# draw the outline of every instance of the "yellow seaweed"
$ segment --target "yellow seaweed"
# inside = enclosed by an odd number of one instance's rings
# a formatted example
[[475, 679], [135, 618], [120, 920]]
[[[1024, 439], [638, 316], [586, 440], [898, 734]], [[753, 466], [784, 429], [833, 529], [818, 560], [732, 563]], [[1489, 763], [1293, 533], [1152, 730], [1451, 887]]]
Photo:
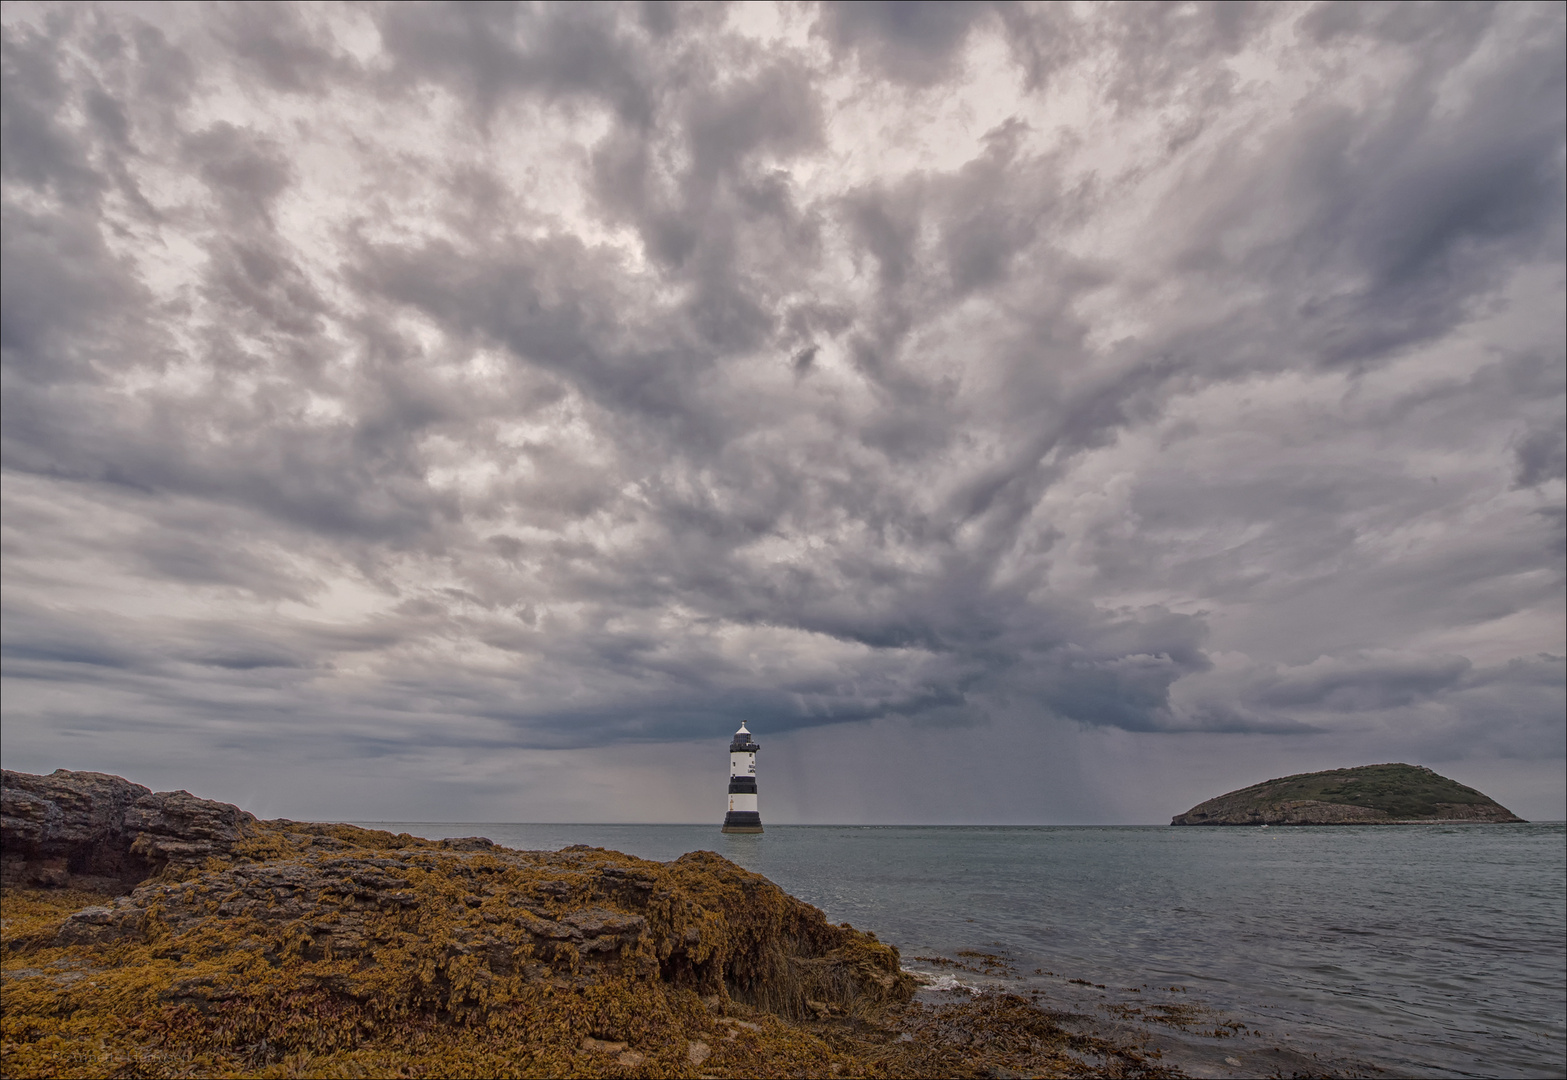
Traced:
[[[1057, 1075], [1089, 1075], [1065, 1036], [1026, 1003], [967, 1005], [970, 1026], [1032, 1019], [1034, 1035], [1000, 1056], [977, 1045], [944, 1045], [951, 1023], [924, 1024], [942, 1010], [907, 1004], [914, 988], [895, 948], [849, 926], [830, 924], [820, 911], [709, 851], [660, 864], [601, 849], [578, 847], [555, 853], [510, 851], [480, 842], [437, 842], [346, 826], [256, 822], [228, 858], [163, 872], [126, 896], [59, 889], [13, 888], [0, 892], [0, 1068], [7, 1077], [565, 1076], [600, 1077], [990, 1075], [984, 1062], [1031, 1061]], [[1120, 1075], [1168, 1075], [1125, 1054], [1115, 1059]]]

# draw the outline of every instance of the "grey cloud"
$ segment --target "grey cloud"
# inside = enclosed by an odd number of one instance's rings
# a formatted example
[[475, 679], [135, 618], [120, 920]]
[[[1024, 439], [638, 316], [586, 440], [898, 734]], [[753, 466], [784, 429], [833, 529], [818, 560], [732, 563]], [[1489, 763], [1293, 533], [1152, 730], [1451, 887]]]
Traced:
[[3, 103], [0, 107], [0, 175], [35, 187], [51, 189], [71, 199], [95, 198], [102, 181], [87, 159], [82, 146], [60, 117], [68, 100], [67, 81], [61, 76], [51, 40], [35, 32], [7, 36], [3, 44]]
[[487, 115], [506, 94], [534, 90], [550, 96], [581, 96], [606, 102], [627, 122], [648, 124], [659, 90], [645, 67], [649, 52], [637, 48], [627, 22], [618, 19], [609, 5], [554, 5], [546, 7], [507, 3], [415, 3], [397, 5], [387, 11], [379, 29], [386, 47], [400, 64], [392, 85], [407, 75], [450, 84], [474, 102], [482, 115]]
[[292, 7], [278, 8], [259, 2], [231, 4], [215, 13], [218, 20], [216, 32], [241, 64], [273, 90], [296, 93], [322, 93], [336, 79], [352, 78], [356, 73], [354, 65], [326, 43], [308, 26], [301, 9]]
[[297, 657], [284, 652], [268, 651], [239, 651], [212, 652], [193, 658], [195, 662], [203, 665], [239, 671], [249, 671], [258, 669], [297, 668], [307, 666]]
[[327, 306], [297, 265], [277, 250], [275, 245], [236, 239], [213, 252], [212, 272], [209, 278], [208, 295], [233, 312], [233, 321], [227, 329], [274, 330], [286, 335], [307, 338], [320, 328], [320, 316], [326, 312]]
[[1159, 2], [1119, 9], [1099, 31], [1112, 42], [1119, 62], [1107, 92], [1122, 108], [1189, 97], [1197, 103], [1210, 104], [1228, 95], [1235, 78], [1222, 62], [1237, 53], [1251, 38], [1266, 31], [1281, 14], [1274, 4], [1211, 0], [1200, 3]]
[[1055, 224], [1078, 208], [1060, 190], [1049, 161], [1018, 160], [1017, 143], [1029, 126], [1014, 117], [984, 135], [985, 152], [949, 176], [916, 175], [893, 189], [856, 190], [846, 199], [845, 218], [868, 254], [874, 257], [888, 299], [914, 300], [952, 305], [977, 290], [1007, 282], [1010, 262], [1031, 247], [1041, 229]]
[[[135, 337], [125, 332], [135, 323], [127, 308], [146, 299], [146, 291], [108, 251], [98, 230], [89, 222], [72, 215], [34, 214], [8, 206], [4, 212], [0, 255], [7, 284], [0, 303], [7, 374], [41, 385], [64, 381], [94, 381], [93, 360], [105, 356], [109, 338]], [[10, 415], [6, 418], [25, 425], [25, 418]]]
[[1452, 710], [1446, 723], [1431, 738], [1433, 749], [1449, 760], [1473, 753], [1477, 745], [1501, 757], [1546, 760], [1562, 757], [1567, 751], [1567, 725], [1563, 725], [1567, 663], [1562, 656], [1543, 653], [1530, 657], [1517, 657], [1503, 664], [1478, 669], [1445, 697]]
[[[125, 618], [84, 617], [82, 612], [43, 608], [24, 602], [8, 603], [3, 613], [7, 630], [7, 676], [59, 678], [58, 664], [105, 669], [104, 676], [114, 678], [121, 673], [153, 677], [172, 675], [173, 665], [186, 664], [246, 670], [258, 667], [306, 667], [298, 651], [246, 627], [225, 623], [194, 623], [185, 627], [166, 626], [157, 639], [136, 638], [133, 621]], [[72, 678], [92, 678], [77, 671]]]
[[1472, 666], [1466, 658], [1455, 656], [1360, 656], [1334, 659], [1327, 658], [1262, 679], [1251, 690], [1251, 696], [1263, 704], [1278, 708], [1309, 706], [1344, 712], [1372, 711], [1411, 703], [1457, 685]]
[[864, 0], [860, 2], [823, 2], [818, 27], [837, 52], [858, 54], [874, 71], [900, 82], [921, 86], [937, 82], [951, 73], [955, 60], [975, 23], [986, 17], [988, 4], [972, 3], [955, 4], [929, 0]]
[[[114, 702], [146, 730], [218, 731], [226, 745], [317, 737], [383, 762], [433, 745], [505, 751], [697, 738], [745, 716], [772, 732], [886, 722], [927, 730], [1006, 723], [1037, 734], [1041, 754], [1065, 731], [1330, 742], [1357, 731], [1404, 731], [1445, 752], [1552, 753], [1553, 661], [1478, 662], [1487, 626], [1528, 623], [1560, 588], [1561, 335], [1538, 318], [1560, 295], [1563, 22], [1556, 8], [1311, 10], [1294, 33], [1269, 6], [1177, 5], [1078, 12], [1058, 7], [826, 5], [809, 48], [744, 39], [718, 8], [401, 4], [373, 12], [382, 51], [364, 64], [294, 8], [228, 7], [154, 29], [134, 10], [6, 23], [4, 393], [8, 678], [57, 687], [75, 704], [17, 706], [40, 740]], [[857, 159], [827, 88], [852, 53], [874, 110], [942, 109], [944, 80], [960, 91], [966, 45], [1004, 34], [1024, 86], [953, 165]], [[1050, 96], [1088, 70], [1105, 77], [1073, 84], [1141, 154], [1122, 172], [1091, 131], [1053, 132]], [[1229, 62], [1250, 49], [1248, 72], [1293, 62], [1308, 87], [1287, 111], [1253, 117]], [[1388, 89], [1357, 105], [1337, 92], [1335, 66], [1357, 48]], [[564, 159], [529, 156], [565, 131], [585, 133]], [[94, 566], [104, 596], [86, 596], [61, 565]]]
[[1324, 726], [1303, 721], [1291, 716], [1232, 702], [1208, 702], [1172, 723], [1166, 730], [1183, 732], [1243, 735], [1300, 736], [1320, 736], [1327, 730]]
[[[820, 109], [804, 71], [784, 58], [717, 88], [703, 82], [665, 102], [665, 124], [650, 128], [626, 125], [605, 139], [594, 151], [595, 187], [606, 209], [636, 227], [647, 253], [670, 273], [691, 283], [691, 295], [681, 311], [704, 348], [743, 350], [756, 347], [775, 328], [773, 308], [800, 266], [812, 262], [818, 251], [818, 223], [798, 208], [787, 174], [755, 160], [763, 154], [787, 160], [816, 144], [820, 131]], [[670, 159], [689, 162], [671, 177]], [[692, 65], [705, 67], [711, 60], [693, 55]]]
[[191, 54], [171, 41], [163, 29], [143, 22], [101, 27], [90, 43], [106, 71], [117, 73], [125, 95], [141, 105], [155, 117], [186, 105], [195, 89], [197, 77], [197, 65]]
[[1434, 760], [1454, 760], [1481, 749], [1506, 756], [1560, 756], [1567, 748], [1561, 717], [1564, 705], [1563, 659], [1549, 654], [1516, 658], [1501, 665], [1477, 666], [1463, 656], [1383, 651], [1319, 657], [1308, 664], [1259, 666], [1243, 672], [1213, 672], [1207, 685], [1177, 704], [1176, 719], [1190, 730], [1324, 734], [1332, 732], [1397, 732], [1407, 746]]
[[1460, 55], [1468, 52], [1493, 16], [1495, 5], [1484, 3], [1457, 4], [1446, 18], [1432, 19], [1417, 6], [1382, 0], [1365, 4], [1344, 0], [1334, 0], [1311, 8], [1302, 21], [1303, 29], [1319, 42], [1349, 36], [1364, 36], [1401, 44], [1437, 44], [1439, 48], [1432, 58], [1447, 63], [1453, 62], [1455, 52]]
[[256, 519], [243, 515], [231, 515], [229, 520], [208, 505], [199, 513], [162, 512], [133, 537], [117, 537], [94, 544], [100, 555], [139, 560], [151, 577], [178, 582], [235, 589], [272, 600], [306, 601], [321, 585], [320, 581], [295, 572], [253, 544]]
[[1567, 663], [1567, 658], [1547, 653], [1540, 653], [1535, 656], [1514, 658], [1505, 664], [1476, 671], [1472, 677], [1465, 682], [1466, 687], [1479, 688], [1507, 684], [1525, 685], [1556, 688], [1562, 684], [1564, 667]]
[[450, 497], [430, 492], [419, 479], [405, 442], [382, 449], [375, 428], [380, 417], [373, 411], [360, 431], [300, 424], [269, 416], [265, 400], [234, 408], [220, 399], [212, 404], [226, 414], [219, 434], [171, 404], [137, 409], [116, 408], [113, 397], [84, 395], [66, 405], [13, 393], [7, 420], [13, 467], [74, 480], [115, 485], [147, 493], [181, 494], [259, 510], [279, 522], [331, 534], [393, 539], [421, 534], [455, 508]]
[[8, 677], [27, 677], [48, 678], [80, 677], [77, 672], [61, 673], [57, 665], [76, 665], [123, 670], [143, 667], [148, 661], [146, 653], [132, 647], [121, 637], [35, 609], [8, 603], [3, 610], [5, 625], [4, 643], [0, 647], [7, 659], [5, 671]]
[[[1259, 246], [1229, 271], [1295, 283], [1272, 315], [1274, 339], [1282, 332], [1293, 348], [1331, 364], [1366, 364], [1446, 331], [1466, 315], [1466, 300], [1495, 285], [1494, 273], [1550, 243], [1561, 231], [1559, 133], [1562, 123], [1561, 52], [1548, 40], [1510, 65], [1490, 94], [1476, 95], [1462, 119], [1440, 114], [1432, 88], [1416, 81], [1386, 113], [1370, 123], [1334, 108], [1310, 111], [1257, 173], [1220, 180], [1230, 195], [1215, 207], [1184, 261], [1199, 273], [1216, 259], [1211, 240], [1229, 228], [1257, 226], [1278, 215], [1310, 217], [1277, 243]], [[1262, 329], [1250, 315], [1234, 329], [1259, 337]]]
[[1549, 480], [1567, 477], [1567, 438], [1561, 429], [1537, 428], [1527, 432], [1518, 441], [1515, 447], [1517, 463], [1516, 484], [1521, 487], [1535, 487]]
[[190, 161], [205, 179], [233, 220], [243, 222], [266, 217], [274, 200], [289, 185], [290, 168], [280, 148], [224, 122], [193, 135], [186, 140], [186, 152]]
[[365, 250], [360, 261], [361, 280], [388, 302], [414, 307], [458, 333], [503, 344], [519, 365], [531, 365], [569, 377], [575, 386], [612, 407], [636, 409], [640, 404], [666, 414], [682, 408], [684, 378], [705, 364], [703, 352], [674, 348], [680, 341], [639, 343], [626, 349], [617, 320], [617, 280], [598, 255], [572, 240], [497, 246], [477, 257], [440, 241], [418, 250], [405, 247]]

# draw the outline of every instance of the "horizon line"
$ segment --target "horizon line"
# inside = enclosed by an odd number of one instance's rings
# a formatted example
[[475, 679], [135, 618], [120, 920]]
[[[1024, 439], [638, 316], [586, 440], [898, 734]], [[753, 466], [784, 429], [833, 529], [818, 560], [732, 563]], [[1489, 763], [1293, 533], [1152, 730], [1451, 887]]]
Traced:
[[[766, 827], [815, 828], [966, 828], [1171, 828], [1171, 823], [1146, 822], [1138, 823], [808, 823], [776, 822]], [[718, 830], [722, 824], [682, 822], [549, 822], [507, 821], [446, 821], [402, 819], [358, 819], [352, 821], [330, 822], [316, 821], [311, 824], [392, 825], [520, 825], [554, 827], [708, 827]], [[1520, 822], [1472, 822], [1456, 821], [1410, 822], [1366, 822], [1355, 824], [1368, 827], [1391, 824], [1489, 825], [1496, 824], [1567, 824], [1567, 819], [1533, 819]], [[1279, 825], [1274, 827], [1285, 829], [1315, 827], [1343, 828], [1347, 825]], [[1211, 826], [1184, 826], [1198, 829], [1259, 828], [1263, 826]]]

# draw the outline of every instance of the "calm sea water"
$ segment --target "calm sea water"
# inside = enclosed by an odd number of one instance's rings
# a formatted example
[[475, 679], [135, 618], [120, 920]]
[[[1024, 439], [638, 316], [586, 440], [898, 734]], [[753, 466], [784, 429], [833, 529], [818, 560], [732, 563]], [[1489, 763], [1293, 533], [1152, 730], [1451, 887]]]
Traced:
[[1263, 1032], [1261, 1036], [1340, 1064], [1362, 1062], [1402, 1076], [1561, 1076], [1567, 1073], [1567, 827], [1557, 824], [1243, 829], [1144, 827], [895, 827], [769, 826], [763, 836], [726, 836], [709, 826], [362, 823], [432, 838], [481, 834], [507, 847], [538, 850], [587, 843], [662, 861], [699, 848], [716, 851], [826, 911], [899, 946], [910, 969], [952, 973], [911, 958], [973, 950], [1006, 956], [1016, 973], [1000, 981], [1058, 1000], [1089, 982], [1103, 1003], [1153, 1003], [1156, 994], [1183, 986], [1183, 1001], [1199, 1003]]

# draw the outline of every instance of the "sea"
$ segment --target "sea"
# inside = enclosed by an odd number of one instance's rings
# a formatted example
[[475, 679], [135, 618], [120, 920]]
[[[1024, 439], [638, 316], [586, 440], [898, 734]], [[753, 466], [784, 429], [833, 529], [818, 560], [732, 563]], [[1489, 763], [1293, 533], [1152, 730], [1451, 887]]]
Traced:
[[897, 946], [927, 1001], [999, 988], [1037, 997], [1043, 1007], [1077, 1016], [1085, 1026], [1144, 1043], [1192, 1076], [1237, 1076], [1300, 1072], [1425, 1077], [1561, 1077], [1567, 1074], [1567, 826], [1562, 823], [1267, 828], [768, 826], [763, 835], [724, 835], [714, 826], [362, 822], [366, 826], [432, 838], [482, 835], [505, 847], [547, 851], [582, 843], [664, 862], [692, 850], [713, 850], [844, 921]]

